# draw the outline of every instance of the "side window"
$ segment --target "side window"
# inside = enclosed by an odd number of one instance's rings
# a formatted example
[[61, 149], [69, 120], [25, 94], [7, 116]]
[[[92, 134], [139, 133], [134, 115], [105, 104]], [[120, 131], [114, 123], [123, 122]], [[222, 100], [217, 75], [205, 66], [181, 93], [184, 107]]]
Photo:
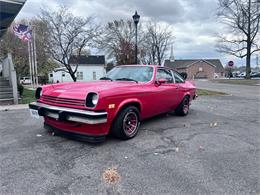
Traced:
[[167, 83], [174, 83], [174, 82], [171, 72], [165, 69], [159, 69], [157, 70], [156, 79], [166, 79]]
[[173, 73], [175, 80], [176, 83], [184, 83], [184, 80], [183, 79], [178, 73], [174, 72]]

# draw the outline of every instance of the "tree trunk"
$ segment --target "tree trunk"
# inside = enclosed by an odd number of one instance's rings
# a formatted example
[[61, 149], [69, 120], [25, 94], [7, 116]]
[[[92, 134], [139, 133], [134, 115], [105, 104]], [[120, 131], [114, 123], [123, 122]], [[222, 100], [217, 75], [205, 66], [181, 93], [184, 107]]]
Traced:
[[76, 75], [75, 77], [76, 71], [74, 74], [74, 72], [69, 64], [66, 64], [66, 66], [64, 62], [65, 68], [66, 67], [68, 71], [68, 72], [70, 75], [73, 81], [76, 82], [77, 78]]
[[246, 50], [247, 48], [246, 63], [246, 77], [244, 78], [249, 79], [252, 77], [250, 77], [251, 69], [250, 65], [251, 61], [251, 10], [250, 12], [251, 8], [251, 0], [249, 0], [248, 11], [248, 20], [247, 33], [248, 31], [247, 40], [247, 46]]
[[77, 81], [77, 77], [76, 79], [75, 74], [71, 74], [71, 77], [75, 83]]
[[77, 78], [75, 75], [75, 72], [74, 74], [72, 70], [69, 70], [69, 73], [74, 82], [76, 82]]
[[160, 53], [159, 46], [156, 46], [157, 50], [157, 53], [158, 65], [161, 66], [161, 62]]
[[246, 77], [244, 78], [249, 79], [251, 79], [250, 75], [251, 71], [250, 62], [251, 57], [250, 54], [246, 56]]
[[249, 43], [247, 44], [247, 48], [246, 63], [246, 77], [244, 78], [249, 79], [251, 79], [250, 75], [251, 71], [251, 64], [250, 66], [251, 62], [251, 44]]

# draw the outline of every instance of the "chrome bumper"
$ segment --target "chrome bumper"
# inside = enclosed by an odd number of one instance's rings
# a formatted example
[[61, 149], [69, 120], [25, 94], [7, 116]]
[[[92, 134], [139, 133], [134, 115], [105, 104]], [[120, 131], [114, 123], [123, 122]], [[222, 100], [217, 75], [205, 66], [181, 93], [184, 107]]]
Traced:
[[38, 110], [38, 114], [41, 116], [45, 116], [56, 119], [62, 121], [70, 121], [83, 123], [90, 124], [97, 124], [106, 123], [107, 121], [107, 112], [99, 112], [83, 110], [76, 109], [63, 107], [54, 106], [41, 103], [37, 102], [33, 102], [29, 104], [29, 108], [31, 109]]

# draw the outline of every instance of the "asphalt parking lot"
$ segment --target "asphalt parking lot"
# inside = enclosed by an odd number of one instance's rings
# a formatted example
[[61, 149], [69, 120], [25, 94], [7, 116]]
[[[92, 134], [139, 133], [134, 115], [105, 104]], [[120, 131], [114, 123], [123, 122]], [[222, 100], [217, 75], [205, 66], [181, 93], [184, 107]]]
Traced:
[[[103, 144], [91, 144], [51, 135], [44, 130], [42, 121], [30, 118], [28, 110], [24, 109], [4, 111], [0, 111], [0, 194], [208, 194], [260, 194], [260, 161], [259, 157], [260, 133], [259, 129], [260, 123], [259, 113], [260, 106], [258, 88], [254, 88], [255, 95], [247, 95], [235, 94], [228, 96], [200, 97], [192, 103], [190, 112], [187, 117], [179, 117], [172, 114], [165, 114], [143, 122], [139, 134], [133, 140], [125, 141], [108, 138]], [[115, 167], [122, 178], [116, 185], [112, 186], [104, 182], [101, 174], [109, 167]], [[248, 88], [248, 86], [239, 86], [241, 91]], [[199, 86], [203, 85], [207, 88], [206, 83], [198, 83]]]

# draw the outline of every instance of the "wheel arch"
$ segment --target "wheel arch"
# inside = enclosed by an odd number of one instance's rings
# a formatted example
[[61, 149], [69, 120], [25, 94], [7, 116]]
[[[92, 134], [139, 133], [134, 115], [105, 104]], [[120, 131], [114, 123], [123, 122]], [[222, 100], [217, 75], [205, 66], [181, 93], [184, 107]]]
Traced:
[[142, 110], [142, 103], [137, 99], [127, 99], [129, 100], [122, 101], [117, 108], [114, 114], [114, 116], [109, 129], [109, 133], [111, 133], [111, 126], [112, 128], [114, 121], [115, 123], [116, 118], [120, 112], [120, 111], [129, 106], [134, 106], [138, 109], [139, 113], [139, 120], [143, 119], [142, 118], [141, 112]]
[[186, 96], [190, 99], [188, 100], [191, 100], [191, 96], [190, 92], [186, 92], [183, 96], [182, 101]]
[[117, 108], [117, 109], [115, 113], [115, 118], [119, 112], [123, 109], [129, 106], [134, 106], [139, 110], [140, 116], [141, 118], [142, 107], [142, 103], [137, 99], [127, 99], [129, 100], [122, 101]]

